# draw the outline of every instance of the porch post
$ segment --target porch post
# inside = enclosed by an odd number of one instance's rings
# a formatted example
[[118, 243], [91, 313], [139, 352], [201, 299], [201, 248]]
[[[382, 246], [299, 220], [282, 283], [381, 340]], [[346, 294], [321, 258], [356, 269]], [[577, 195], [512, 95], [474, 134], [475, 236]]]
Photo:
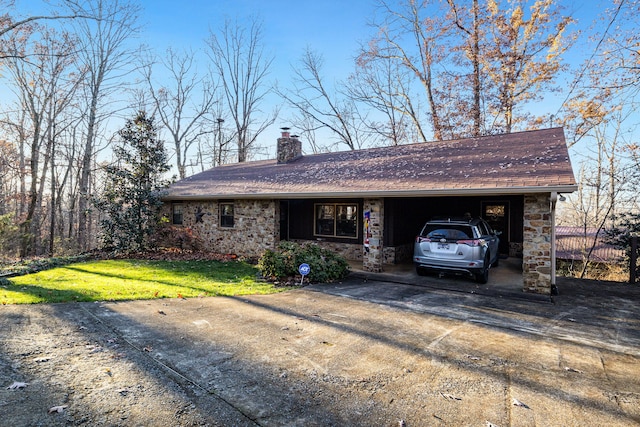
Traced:
[[384, 215], [384, 199], [364, 199], [363, 204], [363, 270], [373, 272], [382, 272], [383, 256]]
[[551, 193], [537, 194], [525, 195], [524, 202], [523, 266], [523, 291], [551, 295], [551, 252], [552, 248], [551, 241], [552, 236]]

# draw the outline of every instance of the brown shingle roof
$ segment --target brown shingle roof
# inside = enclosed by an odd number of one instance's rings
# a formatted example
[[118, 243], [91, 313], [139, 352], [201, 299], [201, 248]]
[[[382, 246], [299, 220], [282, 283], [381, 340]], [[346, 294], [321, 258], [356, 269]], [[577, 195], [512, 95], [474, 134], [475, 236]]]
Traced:
[[562, 127], [549, 129], [465, 139], [311, 155], [302, 157], [290, 163], [278, 164], [273, 160], [239, 163], [219, 166], [179, 181], [171, 186], [165, 200], [225, 198], [279, 198], [376, 196], [380, 197], [478, 194], [517, 194], [554, 191], [563, 192], [575, 192], [576, 186]]

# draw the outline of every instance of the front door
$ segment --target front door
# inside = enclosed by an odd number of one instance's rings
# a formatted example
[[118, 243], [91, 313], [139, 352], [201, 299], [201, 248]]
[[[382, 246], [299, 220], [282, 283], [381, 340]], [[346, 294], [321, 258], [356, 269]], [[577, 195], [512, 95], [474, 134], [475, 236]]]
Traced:
[[499, 239], [499, 252], [502, 254], [509, 254], [510, 231], [509, 228], [509, 202], [500, 201], [498, 202], [486, 201], [482, 203], [482, 216], [494, 230], [500, 232]]

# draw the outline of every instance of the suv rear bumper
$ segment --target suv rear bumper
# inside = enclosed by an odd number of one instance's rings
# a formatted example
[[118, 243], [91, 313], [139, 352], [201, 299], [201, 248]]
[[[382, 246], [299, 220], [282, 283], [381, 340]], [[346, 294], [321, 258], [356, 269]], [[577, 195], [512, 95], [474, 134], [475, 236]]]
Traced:
[[467, 261], [445, 260], [433, 260], [426, 257], [414, 257], [413, 260], [416, 267], [436, 271], [446, 271], [471, 274], [473, 275], [481, 273], [484, 271], [484, 261]]

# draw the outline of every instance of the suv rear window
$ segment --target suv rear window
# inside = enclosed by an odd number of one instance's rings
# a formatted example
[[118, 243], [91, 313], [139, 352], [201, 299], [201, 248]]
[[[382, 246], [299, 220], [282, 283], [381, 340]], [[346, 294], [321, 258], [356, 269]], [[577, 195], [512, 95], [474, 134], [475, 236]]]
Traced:
[[441, 224], [427, 224], [422, 231], [421, 236], [431, 239], [438, 240], [444, 238], [448, 240], [458, 240], [471, 239], [474, 237], [472, 227], [463, 225], [457, 225], [453, 224], [444, 226]]

